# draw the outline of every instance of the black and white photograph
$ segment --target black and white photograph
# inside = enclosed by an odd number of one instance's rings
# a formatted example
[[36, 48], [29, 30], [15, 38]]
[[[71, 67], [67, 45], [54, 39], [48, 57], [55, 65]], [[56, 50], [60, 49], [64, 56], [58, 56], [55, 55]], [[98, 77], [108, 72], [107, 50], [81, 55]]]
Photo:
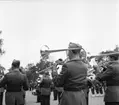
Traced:
[[119, 105], [119, 0], [0, 0], [0, 105]]

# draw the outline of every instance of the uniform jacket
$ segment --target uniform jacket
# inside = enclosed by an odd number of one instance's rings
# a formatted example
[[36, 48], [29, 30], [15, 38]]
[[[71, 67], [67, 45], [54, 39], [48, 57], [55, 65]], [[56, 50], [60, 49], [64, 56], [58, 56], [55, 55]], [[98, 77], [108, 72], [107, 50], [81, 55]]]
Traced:
[[0, 83], [0, 87], [4, 87], [4, 86], [6, 87], [5, 100], [6, 105], [15, 105], [15, 101], [17, 105], [23, 105], [24, 103], [24, 94], [23, 90], [26, 90], [24, 91], [28, 90], [29, 84], [28, 86], [28, 81], [26, 75], [21, 73], [19, 70], [20, 69], [15, 69], [6, 74], [5, 75], [3, 79]]
[[18, 92], [22, 91], [22, 87], [24, 90], [28, 90], [28, 85], [29, 87], [28, 82], [26, 75], [21, 73], [19, 70], [20, 69], [15, 69], [17, 70], [14, 70], [6, 74], [3, 79], [0, 83], [0, 87], [2, 87], [6, 86], [6, 90], [9, 92]]
[[64, 90], [61, 100], [61, 105], [86, 105], [86, 98], [85, 94], [83, 90], [87, 85], [87, 78], [86, 80], [87, 74], [87, 66], [80, 60], [73, 60], [69, 61], [65, 64], [63, 65], [62, 70], [60, 74], [53, 79], [55, 80], [53, 80], [56, 86], [59, 87], [63, 87], [64, 89]]
[[80, 90], [84, 88], [85, 88], [85, 87], [87, 84], [87, 78], [86, 80], [87, 74], [87, 67], [82, 61], [78, 60], [73, 60], [69, 61], [65, 64], [63, 65], [61, 73], [54, 79], [54, 82], [57, 87], [63, 87], [65, 91], [66, 90], [67, 90], [71, 91], [69, 90], [75, 90], [73, 91], [77, 90]]
[[51, 91], [51, 87], [52, 81], [49, 77], [50, 76], [45, 76], [47, 77], [43, 77], [43, 81], [42, 82], [40, 85], [41, 91], [41, 95], [50, 95]]
[[119, 102], [119, 62], [117, 61], [113, 61], [112, 63], [111, 61], [107, 67], [106, 71], [104, 71], [104, 72], [97, 75], [96, 79], [100, 81], [106, 81], [106, 83], [107, 89], [106, 89], [104, 101], [107, 102]]

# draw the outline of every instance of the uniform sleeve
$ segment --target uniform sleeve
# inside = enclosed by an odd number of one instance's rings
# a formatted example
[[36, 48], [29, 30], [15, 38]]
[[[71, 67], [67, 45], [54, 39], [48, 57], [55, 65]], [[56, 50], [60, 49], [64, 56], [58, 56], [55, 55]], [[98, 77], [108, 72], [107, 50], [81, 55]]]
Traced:
[[96, 79], [100, 81], [105, 81], [112, 77], [114, 74], [114, 68], [112, 66], [108, 66], [106, 70], [104, 72], [100, 73], [96, 76]]
[[6, 75], [0, 79], [0, 88], [2, 87], [6, 87], [5, 86], [7, 82], [7, 76]]
[[63, 65], [61, 73], [54, 78], [53, 81], [55, 85], [55, 86], [59, 87], [63, 87], [66, 79], [68, 75], [68, 69], [67, 65]]
[[27, 78], [25, 74], [24, 76], [24, 80], [23, 84], [23, 88], [26, 92], [29, 88], [29, 83]]

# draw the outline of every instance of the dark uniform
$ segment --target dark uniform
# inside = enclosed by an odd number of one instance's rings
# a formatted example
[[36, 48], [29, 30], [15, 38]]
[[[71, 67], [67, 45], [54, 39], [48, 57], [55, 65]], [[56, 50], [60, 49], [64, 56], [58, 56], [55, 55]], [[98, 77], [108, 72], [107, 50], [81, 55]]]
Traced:
[[[87, 67], [80, 59], [80, 58], [78, 59], [69, 59], [71, 60], [67, 62], [67, 63], [63, 65], [61, 73], [58, 76], [54, 77], [54, 82], [57, 87], [63, 87], [64, 89], [64, 91], [61, 98], [60, 105], [86, 105], [86, 95], [85, 97], [86, 93], [85, 95], [84, 90], [86, 88], [87, 84], [87, 78], [86, 80], [87, 74]], [[81, 46], [78, 46], [74, 44], [75, 45], [72, 45], [74, 48], [79, 47]], [[79, 54], [78, 52], [77, 56]]]
[[[6, 105], [24, 105], [24, 101], [22, 89], [26, 90], [24, 91], [28, 90], [28, 81], [26, 77], [26, 75], [22, 74], [19, 70], [19, 68], [16, 68], [14, 69], [5, 75], [3, 79], [0, 83], [0, 87], [2, 87], [6, 86], [6, 88], [5, 101]], [[14, 63], [18, 62], [19, 61], [14, 61]]]
[[108, 66], [107, 67], [107, 68], [104, 72], [97, 75], [96, 79], [100, 81], [106, 81], [106, 85], [107, 87], [106, 88], [104, 100], [105, 101], [105, 105], [119, 105], [119, 61], [114, 61], [110, 62]]
[[58, 101], [60, 104], [61, 96], [63, 92], [64, 91], [62, 87], [56, 87], [57, 92], [58, 96]]
[[[45, 62], [42, 58], [40, 62], [40, 63], [38, 67], [39, 67], [41, 71], [44, 69], [45, 69], [50, 66], [48, 65], [51, 64], [47, 61]], [[36, 93], [37, 91], [37, 103], [41, 102], [41, 92], [38, 90], [40, 90], [40, 86], [37, 86]], [[43, 73], [44, 73], [44, 72], [43, 71]]]
[[52, 80], [50, 79], [49, 75], [45, 74], [47, 75], [43, 77], [43, 80], [41, 84], [40, 83], [41, 91], [41, 105], [50, 105], [50, 101], [51, 89]]

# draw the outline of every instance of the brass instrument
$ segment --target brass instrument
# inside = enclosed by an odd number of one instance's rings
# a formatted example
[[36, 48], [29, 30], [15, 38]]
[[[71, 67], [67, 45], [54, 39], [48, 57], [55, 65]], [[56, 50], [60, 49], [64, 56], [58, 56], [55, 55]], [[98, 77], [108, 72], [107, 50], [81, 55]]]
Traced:
[[43, 50], [45, 51], [39, 50], [42, 52], [51, 53], [64, 51], [71, 50], [78, 50], [80, 48], [71, 48], [67, 49], [63, 49], [51, 50]]
[[[85, 63], [89, 64], [89, 63], [87, 59], [87, 54], [85, 50], [83, 49], [85, 48], [80, 47], [82, 48], [71, 48], [63, 49], [49, 50], [49, 47], [47, 45], [43, 45], [47, 48], [45, 50], [41, 49], [40, 52], [43, 59], [45, 59], [43, 58], [48, 59], [49, 54], [52, 53], [60, 52], [64, 51], [77, 50], [81, 49], [81, 58]], [[105, 57], [106, 56], [118, 54], [119, 56], [119, 52], [114, 52], [112, 53], [102, 54], [90, 56], [88, 56], [90, 59], [98, 57]], [[40, 73], [45, 71], [49, 71], [54, 65], [52, 66], [47, 68], [39, 72]], [[46, 57], [46, 56], [47, 56], [48, 57]], [[66, 60], [67, 62], [67, 59]]]
[[47, 68], [42, 70], [38, 72], [39, 74], [42, 73], [47, 72], [53, 68], [55, 66], [53, 65], [49, 67], [47, 67]]
[[[64, 51], [77, 50], [81, 49], [82, 58], [84, 59], [85, 57], [87, 60], [87, 55], [85, 50], [83, 49], [85, 48], [80, 47], [82, 48], [73, 48], [61, 49], [51, 50], [47, 49], [49, 50], [40, 50], [41, 55], [47, 55], [47, 56], [51, 53], [59, 52]], [[48, 48], [49, 48], [49, 47], [48, 46]]]
[[119, 55], [119, 52], [114, 52], [112, 53], [102, 54], [90, 56], [90, 58], [101, 57], [113, 55]]
[[[63, 49], [49, 50], [49, 47], [46, 45], [42, 46], [43, 47], [47, 47], [44, 49], [41, 48], [40, 50], [41, 58], [46, 60], [47, 59], [48, 59], [49, 54], [52, 53], [60, 52], [65, 51], [73, 50], [77, 50], [81, 49], [81, 56], [82, 54], [81, 59], [85, 61], [87, 60], [87, 55], [85, 50], [83, 49], [85, 48], [80, 47], [82, 48], [71, 48]], [[44, 71], [48, 71], [53, 67], [55, 66], [53, 65], [43, 70], [39, 71], [39, 73], [46, 72]], [[68, 61], [68, 57], [65, 61], [65, 62]]]
[[45, 46], [42, 46], [40, 50], [41, 58], [42, 59], [45, 61], [49, 58], [49, 53], [45, 52], [45, 50], [49, 50], [49, 47], [47, 45], [43, 45]]
[[[44, 57], [48, 56], [50, 55], [48, 54], [59, 52], [71, 50], [79, 50], [81, 48], [71, 48], [67, 49], [62, 49], [50, 50], [40, 50], [41, 55], [46, 56]], [[86, 55], [86, 53], [84, 49], [82, 50], [84, 51], [80, 51], [84, 54], [85, 57], [81, 57], [83, 58], [87, 58]], [[49, 57], [47, 57], [47, 58], [48, 58]], [[67, 57], [67, 59], [68, 59], [68, 58]]]
[[[85, 50], [83, 49], [85, 48], [80, 47], [82, 48], [71, 48], [63, 49], [49, 50], [49, 47], [47, 45], [43, 45], [47, 48], [45, 50], [41, 49], [40, 52], [42, 57], [45, 58], [45, 57], [43, 56], [49, 56], [50, 53], [60, 52], [64, 51], [77, 50], [81, 49], [81, 58], [85, 63], [89, 64], [88, 60], [87, 59], [87, 54]], [[90, 56], [88, 56], [90, 59], [98, 57], [103, 57], [111, 55], [119, 54], [119, 52], [114, 52], [112, 53], [102, 54]], [[39, 73], [41, 73], [46, 71], [50, 71], [53, 66], [54, 68], [54, 65], [51, 66], [43, 70], [39, 71]], [[65, 61], [66, 61], [69, 59], [67, 58]], [[47, 60], [49, 58], [47, 57], [46, 57]]]

